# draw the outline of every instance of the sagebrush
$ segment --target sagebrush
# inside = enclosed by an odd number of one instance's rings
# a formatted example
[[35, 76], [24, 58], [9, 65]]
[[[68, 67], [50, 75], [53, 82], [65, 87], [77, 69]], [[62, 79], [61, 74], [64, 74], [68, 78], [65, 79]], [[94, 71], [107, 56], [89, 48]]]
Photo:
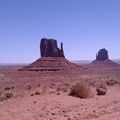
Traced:
[[90, 96], [91, 92], [91, 88], [90, 84], [89, 84], [85, 82], [79, 82], [77, 83], [71, 87], [70, 95], [73, 96], [81, 98], [88, 98]]

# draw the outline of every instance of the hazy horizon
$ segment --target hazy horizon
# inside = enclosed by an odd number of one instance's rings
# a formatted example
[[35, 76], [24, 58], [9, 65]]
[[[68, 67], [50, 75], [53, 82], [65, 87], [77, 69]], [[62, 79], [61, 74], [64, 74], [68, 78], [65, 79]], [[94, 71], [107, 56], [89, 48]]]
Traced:
[[0, 0], [0, 18], [1, 16], [0, 29], [0, 63], [31, 63], [40, 57], [40, 53], [39, 49], [40, 39], [44, 37], [49, 38], [55, 38], [58, 42], [58, 46], [60, 46], [60, 42], [63, 42], [64, 46], [64, 50], [66, 58], [71, 61], [76, 60], [94, 60], [99, 49], [105, 48], [109, 51], [109, 55], [110, 59], [119, 59], [120, 57], [118, 51], [120, 51], [120, 46], [119, 48], [120, 40], [120, 18], [119, 13], [120, 9], [119, 4], [120, 6], [120, 0], [102, 0], [98, 1], [94, 0], [63, 0], [55, 1], [57, 0], [35, 0], [33, 3], [33, 0], [19, 0], [21, 1], [13, 0]]

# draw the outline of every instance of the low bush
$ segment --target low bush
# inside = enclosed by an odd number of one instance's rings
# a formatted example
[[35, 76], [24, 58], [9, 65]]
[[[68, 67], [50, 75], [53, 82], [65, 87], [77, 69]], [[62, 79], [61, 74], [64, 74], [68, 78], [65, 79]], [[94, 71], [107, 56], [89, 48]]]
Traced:
[[107, 85], [112, 86], [118, 84], [119, 82], [113, 79], [112, 79], [108, 81], [107, 80]]
[[71, 90], [69, 95], [81, 98], [86, 98], [90, 97], [91, 93], [91, 89], [90, 84], [89, 84], [85, 82], [79, 82], [77, 83], [71, 87]]
[[40, 92], [39, 91], [35, 91], [35, 95], [40, 95]]
[[107, 92], [107, 88], [105, 86], [101, 86], [96, 89], [97, 91], [97, 95], [105, 95]]
[[2, 93], [0, 96], [0, 102], [4, 101], [14, 96], [13, 93], [9, 92], [4, 92], [6, 93]]
[[3, 95], [7, 98], [9, 98], [13, 97], [13, 94], [11, 92], [8, 92]]

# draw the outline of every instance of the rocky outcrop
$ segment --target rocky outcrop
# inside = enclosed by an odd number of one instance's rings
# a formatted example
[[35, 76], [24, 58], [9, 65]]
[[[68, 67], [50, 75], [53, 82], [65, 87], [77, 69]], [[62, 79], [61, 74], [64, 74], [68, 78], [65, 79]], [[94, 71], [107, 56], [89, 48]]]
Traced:
[[108, 60], [109, 59], [108, 52], [106, 49], [100, 49], [98, 52], [98, 54], [96, 54], [96, 60], [101, 61]]
[[91, 67], [95, 69], [98, 68], [96, 69], [100, 68], [98, 69], [103, 69], [103, 67], [105, 71], [105, 69], [109, 69], [115, 67], [119, 67], [120, 65], [109, 59], [108, 51], [105, 49], [100, 49], [96, 55], [96, 60], [94, 60], [91, 64], [90, 62], [89, 67]]
[[29, 65], [24, 67], [21, 69], [18, 70], [23, 71], [29, 71], [50, 72], [62, 72], [62, 70], [64, 74], [64, 71], [69, 72], [75, 72], [75, 73], [81, 70], [82, 68], [76, 64], [72, 63], [68, 60], [65, 58], [64, 53], [63, 47], [63, 43], [61, 43], [61, 47], [59, 48], [58, 49], [57, 42], [57, 41], [53, 39], [48, 39], [45, 38], [41, 39], [40, 45], [40, 49], [41, 57]]
[[42, 39], [41, 40], [40, 45], [40, 49], [41, 57], [63, 57], [64, 59], [65, 55], [64, 57], [63, 43], [61, 43], [61, 48], [58, 48], [57, 43], [57, 41], [53, 39], [48, 39], [44, 38]]

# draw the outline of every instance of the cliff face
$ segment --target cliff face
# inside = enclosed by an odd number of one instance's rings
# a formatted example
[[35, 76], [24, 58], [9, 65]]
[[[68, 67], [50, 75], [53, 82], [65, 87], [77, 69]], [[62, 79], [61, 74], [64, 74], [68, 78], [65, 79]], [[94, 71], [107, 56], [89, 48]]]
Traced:
[[40, 49], [41, 57], [63, 57], [64, 59], [65, 55], [64, 57], [63, 43], [61, 43], [61, 48], [58, 48], [57, 43], [57, 41], [53, 39], [48, 39], [44, 38], [42, 39], [41, 40], [40, 45]]
[[108, 52], [106, 49], [100, 49], [98, 52], [98, 54], [96, 54], [96, 60], [101, 61], [108, 60], [109, 59]]

